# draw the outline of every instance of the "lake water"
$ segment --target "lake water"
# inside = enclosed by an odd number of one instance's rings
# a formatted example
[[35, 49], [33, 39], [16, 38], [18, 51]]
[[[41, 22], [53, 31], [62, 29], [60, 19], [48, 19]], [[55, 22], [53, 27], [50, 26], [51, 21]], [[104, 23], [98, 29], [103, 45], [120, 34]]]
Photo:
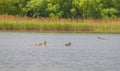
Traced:
[[[1, 32], [0, 35], [0, 71], [120, 71], [120, 34], [67, 34], [47, 33], [17, 33], [5, 32]], [[46, 47], [43, 47], [35, 46], [36, 43], [44, 42], [46, 39], [48, 42]], [[105, 38], [108, 40], [101, 40], [97, 39], [97, 36], [100, 36]], [[73, 44], [70, 46], [64, 46], [65, 43], [67, 43], [70, 42]]]

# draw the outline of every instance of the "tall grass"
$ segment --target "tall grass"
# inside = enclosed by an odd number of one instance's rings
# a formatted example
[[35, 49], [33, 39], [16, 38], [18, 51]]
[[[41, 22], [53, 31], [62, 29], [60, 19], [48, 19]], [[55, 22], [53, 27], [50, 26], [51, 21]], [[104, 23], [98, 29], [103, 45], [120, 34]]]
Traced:
[[51, 23], [47, 22], [49, 23], [44, 23], [30, 22], [0, 22], [0, 30], [6, 30], [10, 31], [8, 30], [19, 31], [25, 31], [23, 30], [28, 31], [35, 31], [46, 32], [44, 31], [53, 32], [74, 32], [87, 31], [85, 32], [89, 31], [92, 31], [93, 29], [91, 25], [81, 24], [67, 23]]
[[120, 33], [120, 19], [105, 20], [101, 20], [87, 19], [88, 20], [84, 19], [77, 19], [79, 20], [73, 19], [75, 20], [71, 19], [57, 19], [41, 18], [33, 18], [25, 17], [15, 16], [1, 15], [0, 18], [0, 30], [3, 31], [30, 31], [45, 32], [91, 32], [95, 33], [93, 32], [97, 33], [95, 32], [102, 33]]

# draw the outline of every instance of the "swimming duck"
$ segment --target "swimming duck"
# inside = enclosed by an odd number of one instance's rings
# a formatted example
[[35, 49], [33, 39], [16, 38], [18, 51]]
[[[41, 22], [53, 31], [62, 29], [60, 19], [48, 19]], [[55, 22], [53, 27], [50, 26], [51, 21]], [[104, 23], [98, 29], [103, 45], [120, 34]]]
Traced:
[[40, 43], [34, 45], [36, 46], [48, 46], [46, 45], [47, 41], [44, 41], [44, 43]]
[[66, 46], [70, 46], [71, 44], [71, 42], [64, 44]]
[[103, 38], [99, 36], [97, 38], [101, 40], [106, 40], [106, 38]]

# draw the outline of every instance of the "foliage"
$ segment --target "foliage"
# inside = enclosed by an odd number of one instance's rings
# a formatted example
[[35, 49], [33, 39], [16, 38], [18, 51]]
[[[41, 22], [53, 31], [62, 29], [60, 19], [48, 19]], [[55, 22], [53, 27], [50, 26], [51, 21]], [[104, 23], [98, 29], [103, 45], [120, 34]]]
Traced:
[[27, 1], [30, 1], [28, 0], [0, 0], [0, 14], [5, 14], [12, 15], [16, 15], [20, 14], [21, 15], [25, 15], [26, 11], [25, 13], [24, 7], [26, 6]]
[[34, 17], [42, 17], [59, 18], [85, 18], [87, 19], [92, 18], [96, 19], [103, 18], [103, 19], [114, 18], [120, 17], [120, 0], [0, 0], [0, 14], [16, 15], [20, 15]]
[[106, 18], [104, 19], [111, 18], [115, 18], [117, 16], [115, 15], [117, 12], [117, 10], [113, 8], [106, 8], [108, 9], [103, 9], [101, 10], [101, 14], [102, 18]]
[[28, 16], [36, 17], [41, 16], [45, 16], [45, 12], [46, 4], [46, 0], [31, 0], [27, 3], [26, 8], [27, 13], [26, 11], [27, 15]]

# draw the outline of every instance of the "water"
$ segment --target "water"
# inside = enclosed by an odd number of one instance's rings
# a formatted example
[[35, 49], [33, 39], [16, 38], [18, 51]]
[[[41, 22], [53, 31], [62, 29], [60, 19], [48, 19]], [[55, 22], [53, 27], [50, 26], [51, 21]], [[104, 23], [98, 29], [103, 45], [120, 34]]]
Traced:
[[[1, 32], [0, 35], [0, 71], [120, 71], [120, 34], [64, 34], [46, 33], [7, 33]], [[40, 42], [44, 42], [46, 39], [48, 42], [46, 47], [39, 47], [35, 46], [35, 44]], [[98, 41], [97, 36], [100, 36], [105, 38], [108, 40], [99, 40]], [[68, 42], [71, 42], [72, 44], [72, 45], [68, 47], [63, 45]]]

